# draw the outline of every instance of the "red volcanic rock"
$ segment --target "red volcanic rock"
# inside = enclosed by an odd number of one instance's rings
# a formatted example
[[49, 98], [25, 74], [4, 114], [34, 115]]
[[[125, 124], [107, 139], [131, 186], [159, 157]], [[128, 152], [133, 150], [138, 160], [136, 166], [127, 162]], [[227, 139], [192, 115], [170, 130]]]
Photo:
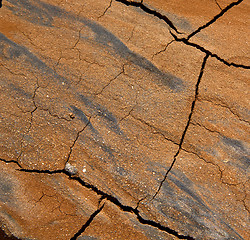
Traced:
[[159, 0], [129, 1], [125, 0], [97, 1], [58, 1], [4, 0], [0, 13], [0, 97], [1, 101], [0, 124], [0, 220], [4, 238], [33, 239], [79, 239], [246, 239], [249, 213], [249, 100], [249, 75], [248, 18], [249, 2], [240, 0], [236, 1], [165, 1]]

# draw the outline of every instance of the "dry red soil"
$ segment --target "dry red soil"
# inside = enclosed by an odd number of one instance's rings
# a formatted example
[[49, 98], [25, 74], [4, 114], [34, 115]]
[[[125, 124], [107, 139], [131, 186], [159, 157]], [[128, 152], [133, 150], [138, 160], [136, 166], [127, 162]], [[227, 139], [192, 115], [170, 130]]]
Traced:
[[133, 0], [82, 0], [4, 0], [0, 9], [0, 223], [1, 230], [0, 239], [51, 240], [95, 240], [226, 239], [249, 239], [249, 121], [250, 117], [249, 88], [250, 50], [249, 45], [250, 27], [250, 0]]

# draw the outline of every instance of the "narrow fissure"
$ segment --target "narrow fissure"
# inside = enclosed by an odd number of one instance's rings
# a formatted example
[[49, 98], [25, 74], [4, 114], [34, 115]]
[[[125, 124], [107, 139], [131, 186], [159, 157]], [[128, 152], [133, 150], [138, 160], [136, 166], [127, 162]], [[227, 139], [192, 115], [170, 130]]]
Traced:
[[112, 3], [113, 0], [111, 0], [108, 7], [104, 10], [104, 12], [97, 18], [99, 19], [104, 16], [109, 9], [110, 7], [111, 9]]
[[19, 162], [22, 156], [23, 152], [24, 136], [29, 133], [32, 126], [33, 120], [34, 115], [33, 117], [34, 112], [38, 109], [38, 108], [36, 104], [35, 99], [36, 93], [37, 91], [40, 87], [38, 83], [38, 80], [36, 76], [37, 81], [37, 85], [35, 89], [34, 90], [32, 98], [33, 106], [34, 104], [34, 108], [31, 112], [30, 110], [30, 120], [28, 128], [26, 133], [23, 133], [22, 136], [20, 147], [20, 152], [17, 158], [17, 161], [16, 161], [19, 167], [20, 167], [20, 163]]
[[77, 239], [86, 229], [91, 223], [98, 214], [100, 213], [104, 206], [104, 204], [94, 212], [86, 222], [81, 228], [70, 240], [77, 240]]
[[184, 141], [185, 136], [187, 132], [193, 113], [196, 102], [198, 97], [199, 91], [199, 85], [201, 81], [206, 63], [209, 56], [207, 53], [205, 57], [204, 57], [200, 72], [195, 88], [195, 94], [194, 99], [192, 103], [190, 112], [187, 123], [181, 137], [178, 149], [171, 164], [159, 186], [155, 194], [153, 195], [152, 200], [157, 196], [160, 191], [162, 186], [166, 179], [169, 173], [173, 167], [180, 152], [182, 148], [182, 145]]
[[[201, 31], [201, 30], [206, 28], [212, 24], [221, 17], [229, 10], [233, 7], [240, 4], [243, 0], [239, 0], [235, 2], [233, 2], [226, 7], [218, 14], [212, 19], [204, 25], [200, 27], [192, 33], [186, 38], [188, 40], [195, 35]], [[217, 2], [216, 2], [218, 6], [219, 6]]]
[[216, 4], [220, 10], [223, 10], [217, 1], [218, 0], [214, 0]]
[[90, 117], [86, 125], [78, 132], [77, 133], [76, 137], [74, 141], [70, 147], [70, 148], [67, 158], [65, 165], [67, 164], [69, 160], [74, 147], [80, 135], [87, 127], [90, 123], [91, 117]]
[[220, 103], [210, 100], [212, 99], [206, 98], [202, 97], [204, 98], [199, 98], [199, 101], [205, 101], [217, 106], [224, 108], [225, 108], [233, 114], [238, 120], [250, 125], [250, 121], [247, 120], [242, 118], [236, 111], [231, 108], [231, 106], [230, 106], [224, 102], [220, 99]]
[[18, 161], [16, 160], [5, 160], [7, 159], [0, 158], [0, 161], [7, 163], [13, 163], [17, 164], [19, 168], [23, 168], [22, 167]]
[[123, 74], [126, 75], [125, 72], [125, 66], [128, 64], [125, 64], [122, 66], [122, 70], [113, 78], [105, 85], [104, 86], [99, 92], [95, 93], [95, 96], [97, 96], [103, 93], [104, 90], [115, 80], [121, 75]]

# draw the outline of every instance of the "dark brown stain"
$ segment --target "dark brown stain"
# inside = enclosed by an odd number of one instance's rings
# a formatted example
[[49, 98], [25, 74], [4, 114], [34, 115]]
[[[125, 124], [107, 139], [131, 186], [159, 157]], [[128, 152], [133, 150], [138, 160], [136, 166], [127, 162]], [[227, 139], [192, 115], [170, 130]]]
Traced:
[[0, 230], [0, 240], [22, 240], [20, 238], [16, 238], [16, 237], [12, 235], [13, 236], [8, 236], [1, 227]]

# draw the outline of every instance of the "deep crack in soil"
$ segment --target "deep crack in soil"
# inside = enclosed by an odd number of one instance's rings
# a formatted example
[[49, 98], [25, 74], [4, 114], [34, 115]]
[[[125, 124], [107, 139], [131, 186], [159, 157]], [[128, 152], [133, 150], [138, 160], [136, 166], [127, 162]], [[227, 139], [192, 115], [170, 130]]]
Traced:
[[199, 86], [202, 78], [206, 63], [209, 56], [207, 53], [203, 60], [200, 72], [195, 88], [195, 94], [194, 99], [191, 105], [191, 109], [189, 114], [187, 123], [181, 137], [178, 149], [174, 156], [174, 158], [162, 181], [161, 181], [159, 186], [155, 194], [153, 195], [152, 200], [155, 198], [160, 191], [162, 186], [166, 179], [169, 173], [172, 169], [182, 148], [182, 145], [184, 141], [185, 136], [190, 124], [193, 113], [197, 99], [198, 99], [199, 90]]
[[[176, 237], [180, 239], [184, 239], [193, 240], [194, 238], [190, 236], [186, 235], [179, 234], [177, 231], [166, 226], [161, 225], [161, 224], [151, 220], [145, 219], [140, 215], [140, 211], [136, 208], [133, 208], [130, 206], [123, 205], [119, 200], [111, 195], [106, 193], [99, 189], [95, 186], [84, 181], [78, 176], [76, 175], [72, 175], [72, 173], [65, 170], [65, 169], [58, 170], [54, 170], [52, 171], [48, 170], [28, 169], [20, 168], [16, 170], [19, 171], [28, 173], [47, 174], [51, 175], [54, 174], [63, 174], [69, 177], [69, 179], [77, 181], [81, 186], [85, 187], [94, 191], [97, 195], [101, 196], [101, 200], [105, 199], [109, 201], [114, 204], [122, 210], [122, 211], [127, 212], [134, 214], [140, 223], [154, 227], [158, 229]], [[95, 211], [90, 217], [89, 219], [83, 226], [75, 235], [74, 237], [84, 232], [84, 231], [90, 224], [94, 218], [102, 209], [104, 205], [103, 205]], [[8, 163], [8, 161], [1, 159], [0, 160]], [[74, 239], [76, 238], [71, 238]]]

